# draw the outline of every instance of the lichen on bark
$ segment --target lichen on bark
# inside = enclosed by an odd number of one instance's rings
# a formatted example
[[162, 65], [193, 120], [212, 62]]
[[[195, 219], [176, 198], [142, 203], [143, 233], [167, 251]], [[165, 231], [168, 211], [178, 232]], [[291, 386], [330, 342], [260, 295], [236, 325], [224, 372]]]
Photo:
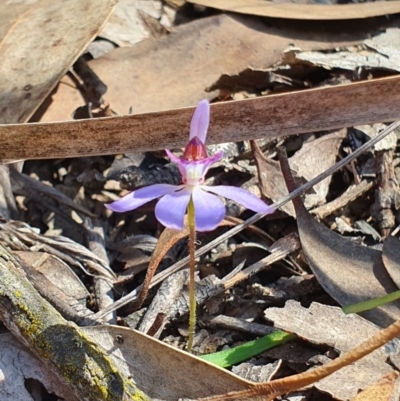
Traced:
[[26, 277], [18, 262], [4, 247], [0, 245], [0, 318], [10, 331], [44, 362], [72, 389], [79, 399], [87, 401], [126, 401], [131, 400], [144, 401], [150, 399], [143, 392], [136, 387], [132, 379], [125, 378], [118, 368], [99, 346], [87, 338], [75, 324], [67, 321], [45, 300], [38, 293]]

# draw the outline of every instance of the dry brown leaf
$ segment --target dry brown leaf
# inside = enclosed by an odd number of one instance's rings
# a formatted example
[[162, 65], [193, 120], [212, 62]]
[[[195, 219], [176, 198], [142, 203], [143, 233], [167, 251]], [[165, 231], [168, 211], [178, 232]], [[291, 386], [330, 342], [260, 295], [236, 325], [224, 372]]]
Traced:
[[[258, 144], [252, 141], [251, 145], [254, 157], [257, 167], [258, 177], [260, 185], [260, 189], [263, 196], [275, 202], [281, 199], [289, 193], [285, 184], [281, 170], [277, 161], [264, 157]], [[294, 205], [290, 202], [282, 206], [281, 209], [290, 216], [295, 217]]]
[[165, 229], [160, 236], [158, 241], [152, 254], [140, 294], [136, 303], [135, 307], [140, 308], [146, 297], [153, 277], [157, 268], [165, 256], [171, 248], [174, 245], [181, 239], [187, 237], [189, 233], [187, 222], [185, 217], [185, 224], [183, 230], [175, 230], [168, 228]]
[[383, 377], [376, 383], [367, 388], [355, 396], [351, 401], [390, 401], [393, 392], [394, 386], [399, 375], [399, 372], [393, 372]]
[[[86, 102], [80, 90], [78, 82], [75, 81], [70, 74], [66, 74], [62, 78], [33, 115], [31, 119], [33, 121], [50, 122], [54, 121], [73, 120], [73, 116], [78, 104], [80, 106]], [[59, 98], [64, 100], [61, 102], [56, 100]]]
[[[395, 285], [383, 265], [381, 252], [365, 246], [360, 246], [332, 231], [315, 220], [305, 208], [300, 198], [295, 198], [293, 202], [296, 212], [300, 240], [302, 248], [310, 267], [321, 285], [329, 295], [341, 305], [349, 305], [386, 295], [397, 290]], [[383, 327], [387, 326], [400, 318], [400, 301], [397, 301], [363, 313], [366, 318]], [[294, 181], [290, 176], [290, 171], [283, 171], [289, 192], [295, 189]]]
[[[234, 75], [239, 73], [250, 66], [257, 69], [265, 69], [279, 62], [284, 51], [293, 44], [304, 51], [310, 50], [331, 49], [360, 43], [365, 37], [364, 33], [352, 34], [329, 34], [319, 31], [305, 34], [301, 30], [270, 26], [239, 16], [235, 18], [227, 15], [221, 15], [201, 19], [177, 27], [166, 37], [159, 39], [148, 39], [130, 48], [116, 49], [88, 64], [108, 87], [106, 99], [120, 116], [126, 114], [131, 106], [134, 114], [192, 106], [203, 98], [214, 99], [218, 91], [208, 92], [207, 88], [220, 78], [221, 74]], [[53, 103], [70, 104], [70, 100], [62, 95], [68, 95], [65, 87], [63, 92], [52, 95]], [[73, 110], [83, 104], [78, 102], [72, 109], [65, 108], [64, 120], [68, 120]], [[43, 119], [47, 121], [55, 120], [49, 111], [44, 114]]]
[[[290, 162], [291, 168], [297, 172], [298, 176], [304, 177], [308, 181], [322, 173], [335, 164], [340, 146], [347, 133], [346, 128], [339, 131], [322, 137], [303, 145], [301, 149], [290, 158]], [[307, 209], [318, 205], [325, 200], [328, 193], [329, 187], [331, 180], [331, 176], [313, 187], [316, 193], [306, 194], [304, 203]]]
[[138, 387], [148, 395], [153, 398], [173, 401], [184, 398], [195, 399], [237, 390], [244, 390], [251, 387], [252, 383], [238, 377], [227, 371], [210, 364], [187, 353], [179, 350], [137, 331], [123, 327], [111, 326], [97, 326], [81, 328], [94, 341], [101, 346], [112, 358], [121, 371], [127, 376], [133, 377]]
[[[334, 165], [336, 161], [338, 151], [342, 141], [348, 131], [344, 129], [337, 132], [324, 136], [304, 145], [290, 160], [292, 172], [295, 176], [297, 180], [310, 180]], [[284, 181], [278, 162], [264, 157], [257, 144], [252, 143], [253, 155], [257, 165], [260, 188], [264, 196], [275, 202], [281, 199], [288, 194], [287, 188]], [[307, 193], [305, 199], [305, 204], [308, 209], [321, 203], [325, 198], [328, 192], [331, 177], [330, 176], [314, 187], [314, 193]], [[291, 216], [295, 216], [293, 205], [287, 202], [281, 209]]]
[[[400, 94], [398, 90], [400, 77], [390, 77], [351, 84], [307, 90], [240, 101], [219, 103], [211, 106], [211, 124], [208, 138], [210, 144], [215, 143], [238, 142], [246, 139], [279, 137], [339, 128], [370, 123], [396, 120], [400, 115]], [[2, 141], [0, 152], [0, 162], [18, 159], [31, 159], [56, 158], [125, 153], [172, 148], [184, 147], [187, 141], [187, 135], [194, 108], [183, 109], [129, 116], [113, 117], [57, 123], [0, 125], [0, 134]]]
[[66, 237], [62, 236], [51, 237], [39, 234], [31, 227], [27, 224], [19, 221], [10, 221], [5, 223], [0, 223], [0, 242], [5, 245], [10, 249], [16, 251], [43, 251], [56, 256], [67, 263], [71, 266], [75, 266], [85, 271], [85, 267], [92, 269], [99, 275], [112, 281], [116, 278], [115, 274], [110, 268], [102, 259], [82, 245], [77, 243]]
[[217, 15], [212, 17], [200, 19], [177, 27], [166, 37], [159, 39], [150, 39], [140, 43], [132, 48], [117, 49], [100, 58], [91, 61], [89, 65], [108, 86], [107, 100], [118, 114], [126, 114], [131, 106], [134, 114], [191, 106], [203, 98], [213, 99], [218, 92], [207, 92], [206, 88], [216, 81], [223, 74], [234, 75], [251, 66], [257, 69], [265, 69], [279, 62], [285, 49], [292, 45], [303, 50], [333, 49], [338, 46], [360, 43], [361, 35], [346, 35], [315, 33], [305, 34], [295, 30], [275, 28], [240, 16]]
[[[340, 308], [312, 303], [309, 309], [303, 307], [297, 301], [288, 301], [284, 308], [270, 308], [265, 311], [265, 317], [274, 322], [274, 326], [283, 330], [295, 333], [300, 337], [315, 344], [328, 345], [343, 353], [349, 351], [357, 345], [366, 340], [379, 331], [379, 328], [372, 323], [355, 314], [345, 315]], [[314, 385], [322, 391], [332, 394], [335, 399], [348, 400], [355, 396], [359, 390], [370, 386], [380, 378], [392, 372], [392, 368], [386, 362], [388, 355], [383, 347], [356, 362], [338, 371]]]
[[27, 388], [27, 379], [36, 380], [42, 384], [49, 393], [53, 393], [62, 398], [69, 401], [79, 401], [75, 396], [44, 363], [40, 361], [23, 345], [11, 334], [8, 333], [0, 335], [0, 399], [3, 401], [33, 401], [32, 394], [28, 393]]
[[25, 251], [17, 251], [13, 253], [18, 255], [24, 262], [33, 267], [37, 271], [42, 273], [46, 278], [70, 297], [77, 300], [85, 300], [90, 295], [86, 288], [78, 277], [65, 262], [53, 255], [41, 252]]
[[382, 253], [382, 258], [384, 266], [392, 279], [394, 281], [398, 288], [400, 288], [400, 242], [398, 238], [392, 236], [388, 236], [385, 240], [383, 244]]
[[5, 28], [0, 29], [0, 59], [2, 60], [0, 70], [0, 106], [2, 123], [21, 123], [26, 122], [82, 52], [97, 34], [111, 13], [114, 0], [103, 0], [94, 2], [90, 0], [76, 0], [60, 3], [49, 0], [40, 1], [0, 2], [0, 26]]
[[209, 7], [221, 9], [225, 11], [229, 11], [247, 14], [269, 17], [289, 19], [314, 20], [342, 20], [367, 18], [392, 14], [400, 13], [400, 1], [394, 1], [378, 3], [342, 4], [297, 4], [285, 3], [285, 4], [261, 0], [187, 0], [188, 2]]

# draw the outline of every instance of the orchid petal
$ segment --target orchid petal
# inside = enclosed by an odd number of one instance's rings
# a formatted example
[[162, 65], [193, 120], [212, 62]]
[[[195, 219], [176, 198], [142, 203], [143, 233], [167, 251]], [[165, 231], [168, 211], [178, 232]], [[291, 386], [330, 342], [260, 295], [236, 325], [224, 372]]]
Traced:
[[202, 190], [202, 187], [194, 187], [192, 194], [192, 199], [194, 204], [195, 216], [195, 226], [197, 231], [210, 231], [216, 228], [220, 224], [223, 219], [225, 215], [225, 206], [219, 198]]
[[219, 161], [223, 156], [223, 151], [221, 151], [210, 157], [200, 160], [192, 161], [188, 161], [183, 159], [179, 159], [175, 162], [172, 158], [171, 160], [177, 164], [182, 176], [184, 183], [190, 185], [196, 185], [201, 184], [204, 180], [206, 174], [211, 165]]
[[201, 100], [198, 104], [192, 118], [190, 128], [190, 134], [189, 141], [196, 136], [200, 139], [203, 144], [205, 144], [210, 117], [210, 108], [208, 100]]
[[166, 195], [160, 199], [155, 208], [155, 213], [157, 220], [161, 223], [166, 227], [171, 229], [182, 230], [184, 226], [184, 218], [191, 195], [191, 191], [184, 188], [183, 190]]
[[146, 187], [144, 187], [132, 192], [116, 201], [110, 204], [104, 205], [109, 209], [115, 212], [124, 212], [136, 209], [144, 204], [149, 202], [164, 195], [174, 192], [182, 188], [184, 186], [178, 186], [166, 184], [157, 184]]
[[170, 158], [171, 162], [172, 162], [178, 165], [181, 163], [181, 158], [178, 157], [173, 154], [170, 150], [166, 149], [165, 148], [165, 152], [166, 152], [168, 157]]
[[268, 214], [272, 213], [276, 210], [268, 205], [260, 199], [248, 191], [241, 188], [229, 186], [202, 186], [202, 189], [232, 200], [250, 210], [261, 213]]

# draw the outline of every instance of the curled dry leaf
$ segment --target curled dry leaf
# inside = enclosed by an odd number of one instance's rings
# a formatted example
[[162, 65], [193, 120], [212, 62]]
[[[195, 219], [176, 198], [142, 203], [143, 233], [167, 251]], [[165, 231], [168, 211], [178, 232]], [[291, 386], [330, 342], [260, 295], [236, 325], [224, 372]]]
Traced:
[[38, 233], [27, 224], [17, 221], [10, 221], [6, 223], [0, 223], [0, 242], [7, 245], [11, 250], [20, 251], [43, 251], [56, 256], [68, 264], [79, 268], [86, 272], [86, 268], [92, 269], [95, 273], [113, 281], [115, 280], [115, 274], [105, 262], [92, 252], [83, 246], [63, 236], [51, 237], [45, 236]]
[[396, 1], [386, 2], [381, 4], [375, 3], [345, 4], [299, 4], [271, 2], [260, 0], [186, 0], [189, 2], [196, 4], [229, 11], [267, 17], [308, 20], [339, 20], [369, 18], [389, 14], [395, 14], [400, 12], [400, 2]]
[[[365, 246], [360, 246], [332, 231], [315, 220], [306, 209], [300, 198], [295, 198], [293, 202], [296, 212], [300, 240], [304, 254], [315, 276], [325, 291], [341, 305], [349, 305], [386, 295], [397, 290], [395, 285], [383, 265], [381, 252]], [[395, 302], [363, 313], [364, 317], [383, 327], [387, 326], [400, 318], [400, 301]], [[287, 162], [282, 161], [282, 169], [289, 192], [295, 190], [295, 185]]]
[[94, 2], [90, 0], [76, 0], [60, 3], [49, 0], [34, 1], [0, 2], [0, 59], [2, 60], [0, 70], [0, 106], [2, 123], [25, 123], [82, 52], [97, 34], [111, 13], [114, 0], [103, 0]]
[[84, 333], [103, 348], [123, 373], [124, 375], [133, 377], [138, 387], [152, 398], [175, 401], [183, 398], [196, 399], [219, 394], [251, 388], [252, 384], [226, 371], [193, 356], [152, 338], [142, 333], [127, 328], [114, 326], [97, 326], [83, 328]]
[[[355, 346], [366, 340], [379, 331], [379, 328], [372, 323], [355, 314], [345, 315], [340, 308], [313, 303], [308, 310], [295, 301], [288, 301], [284, 308], [270, 308], [265, 311], [265, 317], [274, 322], [274, 326], [283, 330], [295, 333], [300, 337], [315, 344], [327, 345], [336, 349], [341, 353], [348, 352]], [[380, 378], [394, 371], [386, 362], [388, 355], [385, 348], [380, 348], [372, 353], [353, 364], [345, 367], [314, 385], [319, 389], [332, 394], [335, 399], [346, 401], [355, 396], [360, 389], [364, 389], [373, 384]]]
[[160, 237], [152, 254], [146, 274], [146, 276], [142, 285], [141, 291], [135, 306], [136, 310], [140, 308], [146, 297], [153, 277], [157, 268], [161, 262], [172, 246], [176, 244], [179, 240], [188, 236], [189, 234], [187, 222], [185, 216], [185, 224], [183, 230], [174, 230], [167, 228], [163, 231]]

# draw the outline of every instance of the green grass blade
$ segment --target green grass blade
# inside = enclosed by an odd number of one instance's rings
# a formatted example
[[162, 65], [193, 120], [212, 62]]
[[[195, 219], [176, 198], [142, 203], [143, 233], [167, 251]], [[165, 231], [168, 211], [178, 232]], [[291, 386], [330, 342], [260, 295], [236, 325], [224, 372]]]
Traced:
[[281, 331], [276, 331], [264, 337], [246, 343], [234, 348], [211, 354], [207, 354], [199, 357], [202, 359], [224, 368], [240, 363], [269, 349], [285, 343], [297, 337], [295, 334], [291, 334]]
[[359, 303], [343, 307], [342, 306], [342, 311], [346, 314], [354, 313], [358, 313], [376, 308], [377, 307], [385, 305], [396, 300], [400, 299], [400, 290], [387, 295], [377, 298], [369, 300]]

